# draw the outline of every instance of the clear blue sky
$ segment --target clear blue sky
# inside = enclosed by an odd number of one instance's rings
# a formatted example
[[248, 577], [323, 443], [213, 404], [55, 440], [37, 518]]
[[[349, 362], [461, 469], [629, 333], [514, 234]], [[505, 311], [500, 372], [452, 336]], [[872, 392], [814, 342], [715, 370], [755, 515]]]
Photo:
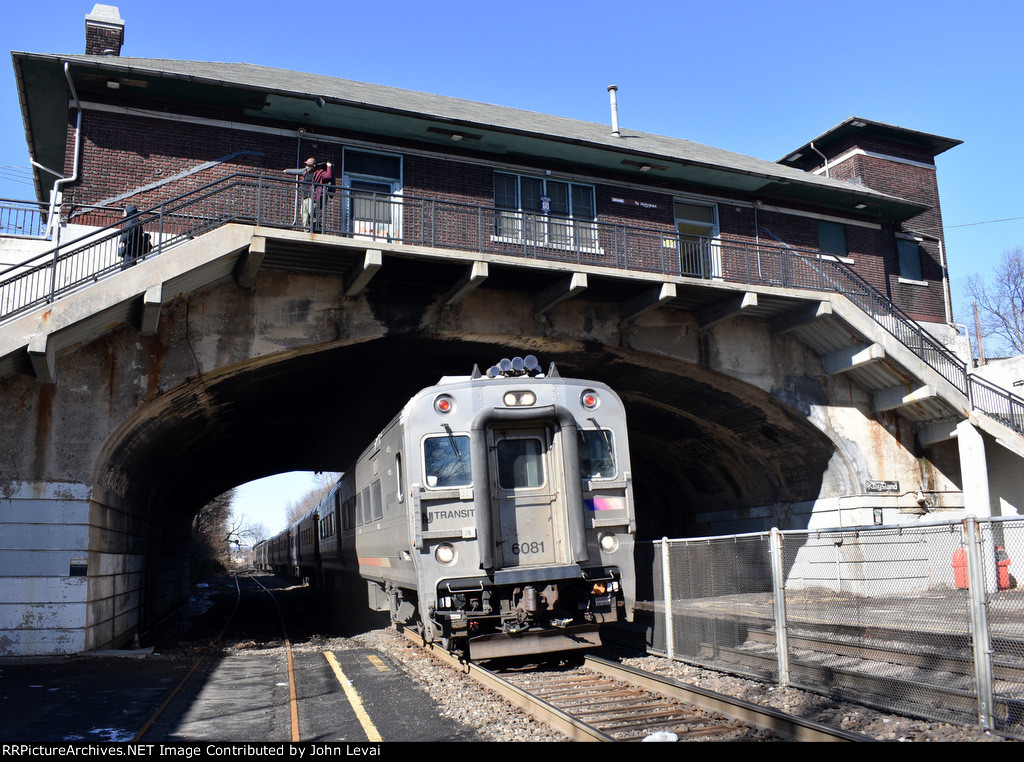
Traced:
[[[1024, 3], [1014, 0], [961, 2], [950, 0], [865, 0], [855, 3], [737, 0], [726, 3], [692, 3], [679, 1], [523, 0], [511, 4], [440, 0], [430, 3], [395, 0], [385, 4], [124, 0], [110, 0], [126, 23], [124, 56], [253, 63], [441, 94], [595, 122], [609, 123], [608, 84], [618, 84], [619, 117], [622, 128], [678, 137], [773, 161], [852, 115], [965, 141], [936, 160], [956, 314], [965, 315], [957, 284], [972, 273], [988, 274], [1004, 250], [1024, 245], [1022, 50], [1024, 46]], [[7, 3], [1, 35], [4, 49], [43, 53], [84, 53], [84, 19], [95, 4], [90, 0], [52, 0], [46, 4]], [[0, 71], [0, 197], [29, 198], [29, 162], [10, 61]]]

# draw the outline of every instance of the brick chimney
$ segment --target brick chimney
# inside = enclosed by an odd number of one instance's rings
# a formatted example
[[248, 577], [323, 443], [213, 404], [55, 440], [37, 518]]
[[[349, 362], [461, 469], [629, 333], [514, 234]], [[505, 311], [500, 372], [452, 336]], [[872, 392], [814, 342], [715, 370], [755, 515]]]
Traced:
[[119, 56], [123, 42], [124, 34], [124, 22], [120, 17], [118, 7], [97, 4], [85, 19], [86, 39], [86, 45], [85, 54], [90, 55], [102, 55]]

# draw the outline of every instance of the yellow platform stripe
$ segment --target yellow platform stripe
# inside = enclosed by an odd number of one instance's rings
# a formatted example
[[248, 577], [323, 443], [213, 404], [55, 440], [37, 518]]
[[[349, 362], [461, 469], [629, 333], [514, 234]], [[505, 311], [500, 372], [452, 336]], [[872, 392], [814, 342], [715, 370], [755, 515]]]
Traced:
[[382, 741], [380, 734], [363, 706], [360, 696], [344, 673], [334, 654], [330, 652], [323, 652], [337, 679], [345, 692], [346, 696], [366, 734], [369, 741], [378, 742]]

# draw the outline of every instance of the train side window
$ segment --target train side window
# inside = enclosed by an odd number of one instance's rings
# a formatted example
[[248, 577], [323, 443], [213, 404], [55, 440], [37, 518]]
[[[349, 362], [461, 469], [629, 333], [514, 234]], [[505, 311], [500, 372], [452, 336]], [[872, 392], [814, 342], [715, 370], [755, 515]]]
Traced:
[[580, 461], [581, 476], [588, 479], [603, 478], [613, 478], [616, 474], [616, 468], [613, 442], [611, 432], [607, 430], [578, 430], [579, 436], [578, 440]]
[[372, 483], [371, 488], [372, 520], [378, 520], [382, 519], [383, 515], [381, 488], [381, 484], [379, 480]]
[[503, 439], [496, 443], [499, 484], [503, 489], [520, 489], [541, 487], [544, 483], [543, 448], [540, 440], [535, 438], [516, 438], [514, 439]]
[[426, 483], [428, 487], [440, 487], [467, 486], [472, 484], [472, 473], [470, 455], [470, 441], [468, 436], [446, 435], [426, 438], [423, 444], [424, 462]]
[[395, 458], [396, 493], [398, 503], [404, 503], [404, 495], [401, 453], [396, 453]]
[[343, 530], [348, 530], [353, 528], [354, 524], [354, 514], [355, 496], [346, 499], [342, 506], [342, 526]]
[[370, 521], [370, 508], [369, 487], [363, 489], [360, 497], [359, 506], [357, 510], [358, 522], [361, 525]]

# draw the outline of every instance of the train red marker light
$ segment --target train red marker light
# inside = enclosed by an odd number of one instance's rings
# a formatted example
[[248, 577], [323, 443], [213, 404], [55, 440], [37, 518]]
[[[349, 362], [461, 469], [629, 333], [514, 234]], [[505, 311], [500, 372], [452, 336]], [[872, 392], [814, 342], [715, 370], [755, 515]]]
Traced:
[[443, 414], [451, 413], [454, 409], [454, 401], [449, 395], [442, 395], [435, 398], [434, 407], [437, 412]]
[[580, 399], [582, 406], [587, 409], [590, 410], [596, 409], [600, 403], [600, 398], [596, 392], [589, 390], [582, 393]]

